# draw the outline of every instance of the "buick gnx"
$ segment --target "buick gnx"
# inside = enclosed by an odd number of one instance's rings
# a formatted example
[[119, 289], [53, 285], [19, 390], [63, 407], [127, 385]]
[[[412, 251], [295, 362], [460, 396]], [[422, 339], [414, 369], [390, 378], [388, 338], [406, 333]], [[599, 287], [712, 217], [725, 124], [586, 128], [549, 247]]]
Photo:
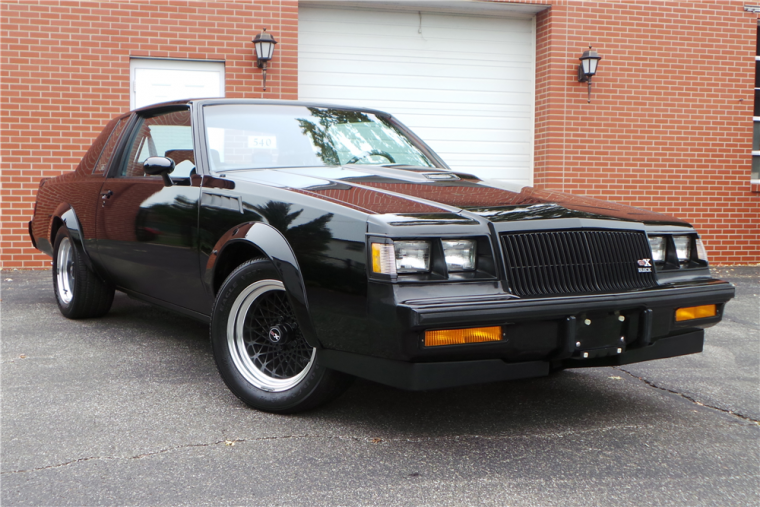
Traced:
[[735, 288], [711, 276], [701, 238], [689, 224], [677, 218], [589, 198], [526, 187], [512, 191], [490, 185], [465, 171], [451, 171], [440, 157], [393, 116], [379, 111], [308, 103], [223, 99], [170, 102], [125, 113], [107, 124], [74, 172], [41, 180], [29, 233], [36, 248], [53, 257], [53, 285], [61, 313], [71, 319], [100, 317], [109, 311], [115, 291], [209, 323], [213, 354], [224, 382], [239, 399], [256, 409], [282, 413], [302, 411], [334, 399], [355, 376], [405, 389], [423, 390], [541, 376], [566, 368], [618, 365], [701, 352], [706, 328], [719, 322]]

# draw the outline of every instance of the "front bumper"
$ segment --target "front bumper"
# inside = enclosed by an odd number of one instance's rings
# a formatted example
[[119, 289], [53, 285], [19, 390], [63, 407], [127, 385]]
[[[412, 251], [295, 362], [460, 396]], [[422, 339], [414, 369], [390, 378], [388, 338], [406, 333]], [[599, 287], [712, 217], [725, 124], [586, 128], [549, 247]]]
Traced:
[[[359, 355], [346, 352], [330, 350], [319, 350], [318, 361], [322, 366], [395, 387], [412, 391], [438, 389], [482, 383], [530, 378], [545, 376], [557, 365], [549, 361], [531, 361], [512, 363], [499, 359], [492, 359], [420, 363], [411, 363]], [[632, 350], [613, 356], [601, 357], [585, 361], [570, 359], [563, 361], [562, 367], [613, 366], [702, 352], [704, 340], [704, 330], [697, 330], [684, 334], [662, 339], [646, 347]]]
[[[424, 329], [457, 325], [461, 327], [491, 321], [498, 321], [506, 317], [510, 319], [550, 319], [613, 308], [619, 310], [641, 308], [652, 309], [658, 311], [658, 322], [663, 323], [673, 321], [672, 314], [665, 315], [666, 311], [677, 308], [709, 304], [724, 304], [734, 297], [735, 288], [727, 282], [716, 280], [704, 283], [674, 285], [670, 287], [660, 287], [628, 293], [527, 299], [514, 299], [507, 297], [481, 298], [458, 298], [457, 300], [437, 299], [405, 301], [398, 306], [411, 329]], [[712, 324], [719, 322], [722, 315], [720, 313]]]
[[[626, 293], [526, 299], [505, 295], [444, 297], [411, 299], [387, 298], [373, 305], [385, 320], [377, 319], [374, 336], [384, 343], [377, 352], [319, 350], [319, 358], [327, 367], [400, 388], [422, 390], [485, 382], [542, 376], [552, 369], [618, 365], [702, 352], [705, 328], [714, 325], [722, 319], [724, 305], [734, 296], [735, 288], [727, 282], [713, 279], [676, 284]], [[463, 328], [501, 325], [503, 340], [494, 342], [426, 347], [424, 341], [425, 330]], [[681, 322], [674, 321], [676, 308], [716, 304], [717, 314], [713, 317]]]

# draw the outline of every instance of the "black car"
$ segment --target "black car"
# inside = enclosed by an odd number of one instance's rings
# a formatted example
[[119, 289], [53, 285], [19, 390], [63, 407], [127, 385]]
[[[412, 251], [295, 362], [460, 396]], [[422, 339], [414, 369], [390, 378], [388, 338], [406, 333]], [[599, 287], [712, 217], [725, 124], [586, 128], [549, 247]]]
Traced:
[[140, 109], [114, 119], [103, 130], [74, 172], [41, 181], [29, 233], [36, 248], [53, 257], [54, 287], [61, 313], [71, 319], [97, 317], [109, 311], [115, 290], [209, 323], [214, 356], [225, 383], [242, 401], [257, 409], [282, 413], [306, 410], [339, 395], [354, 375], [404, 389], [422, 390], [544, 375], [563, 368], [616, 365], [701, 352], [706, 328], [719, 322], [735, 288], [711, 277], [700, 237], [690, 225], [673, 217], [607, 202], [526, 187], [516, 192], [490, 186], [472, 175], [452, 170], [422, 141], [390, 115], [379, 111], [298, 102], [211, 99], [174, 102]]

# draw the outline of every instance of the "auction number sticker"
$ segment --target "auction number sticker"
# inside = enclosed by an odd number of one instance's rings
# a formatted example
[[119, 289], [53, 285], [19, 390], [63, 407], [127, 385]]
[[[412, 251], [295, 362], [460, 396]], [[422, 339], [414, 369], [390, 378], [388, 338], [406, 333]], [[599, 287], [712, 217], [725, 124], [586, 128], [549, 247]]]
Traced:
[[274, 136], [248, 136], [248, 148], [261, 149], [277, 149], [276, 137]]

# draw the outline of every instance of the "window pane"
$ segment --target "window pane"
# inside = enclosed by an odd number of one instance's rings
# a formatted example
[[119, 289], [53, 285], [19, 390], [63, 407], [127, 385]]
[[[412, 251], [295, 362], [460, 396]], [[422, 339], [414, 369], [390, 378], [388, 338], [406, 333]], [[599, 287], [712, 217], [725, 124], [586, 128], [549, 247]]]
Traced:
[[119, 176], [126, 177], [141, 177], [146, 176], [143, 169], [143, 164], [148, 157], [153, 156], [165, 157], [173, 159], [176, 165], [171, 175], [175, 177], [187, 177], [195, 167], [189, 110], [182, 110], [144, 119], [134, 134], [128, 154], [123, 163]]
[[755, 122], [753, 128], [753, 141], [752, 150], [755, 151], [760, 151], [760, 122]]
[[127, 119], [122, 120], [121, 119], [109, 138], [107, 143], [93, 171], [93, 174], [103, 174], [107, 166], [108, 166], [121, 133], [127, 123]]
[[754, 103], [754, 111], [753, 116], [757, 116], [756, 117], [760, 116], [760, 89], [755, 89], [755, 95], [754, 93], [755, 98]]
[[82, 160], [77, 170], [81, 170], [85, 173], [90, 173], [95, 168], [103, 150], [115, 126], [119, 120], [115, 119], [110, 121], [89, 149]]
[[756, 71], [755, 78], [755, 88], [760, 88], [760, 60], [756, 60], [756, 66], [755, 73]]
[[753, 156], [752, 159], [752, 166], [751, 179], [756, 180], [760, 179], [760, 156]]
[[247, 105], [216, 105], [204, 107], [205, 122], [212, 171], [257, 168], [326, 166], [337, 166], [347, 164], [396, 164], [429, 167], [435, 167], [434, 163], [426, 156], [423, 149], [390, 122], [369, 112], [316, 107]]

